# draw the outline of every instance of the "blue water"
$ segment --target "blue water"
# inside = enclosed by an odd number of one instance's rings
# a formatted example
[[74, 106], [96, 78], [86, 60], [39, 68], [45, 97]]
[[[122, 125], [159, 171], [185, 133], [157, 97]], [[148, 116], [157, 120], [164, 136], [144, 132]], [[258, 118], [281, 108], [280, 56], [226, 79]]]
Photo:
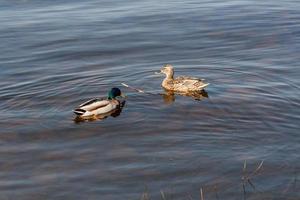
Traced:
[[[162, 1], [152, 0], [130, 1], [97, 1], [1, 0], [0, 5], [0, 98], [0, 199], [164, 199], [199, 199], [201, 187], [206, 199], [299, 199], [300, 145], [299, 129], [300, 109], [300, 67], [300, 2], [291, 0], [277, 1], [240, 0], [222, 1], [214, 0]], [[128, 97], [120, 116], [80, 123], [75, 122], [72, 110], [82, 102], [94, 97], [105, 96], [108, 90], [117, 85]], [[171, 96], [165, 93], [160, 85], [163, 78], [154, 74], [167, 62], [175, 67], [175, 75], [191, 75], [207, 79], [210, 84], [206, 91], [208, 95], [199, 101], [183, 96]], [[253, 172], [263, 160], [262, 167], [252, 176], [243, 189], [242, 175]], [[142, 94], [121, 86], [122, 82], [155, 94]], [[245, 160], [247, 164], [243, 173]]]

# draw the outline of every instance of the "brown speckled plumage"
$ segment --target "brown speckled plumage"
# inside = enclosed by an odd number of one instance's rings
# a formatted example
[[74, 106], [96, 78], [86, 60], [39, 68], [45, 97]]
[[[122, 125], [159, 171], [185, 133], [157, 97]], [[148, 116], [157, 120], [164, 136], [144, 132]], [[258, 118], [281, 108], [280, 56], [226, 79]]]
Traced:
[[164, 65], [160, 72], [166, 75], [166, 77], [162, 83], [162, 87], [166, 89], [167, 90], [178, 92], [183, 92], [200, 91], [204, 89], [205, 87], [209, 85], [209, 83], [205, 83], [204, 80], [198, 78], [185, 76], [180, 76], [176, 78], [174, 78], [174, 71], [173, 67], [170, 64]]

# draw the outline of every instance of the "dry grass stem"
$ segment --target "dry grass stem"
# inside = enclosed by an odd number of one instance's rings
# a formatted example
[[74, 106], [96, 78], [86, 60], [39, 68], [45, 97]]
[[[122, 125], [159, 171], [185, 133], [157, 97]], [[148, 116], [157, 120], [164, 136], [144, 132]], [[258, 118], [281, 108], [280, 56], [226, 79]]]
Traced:
[[162, 199], [165, 200], [166, 200], [165, 193], [164, 194], [163, 190], [160, 191]]
[[247, 165], [247, 161], [245, 159], [243, 167], [243, 172], [246, 172]]
[[264, 161], [263, 159], [256, 169], [250, 176], [253, 176], [256, 175], [261, 169], [263, 165]]
[[201, 186], [200, 191], [201, 200], [204, 200], [203, 190]]

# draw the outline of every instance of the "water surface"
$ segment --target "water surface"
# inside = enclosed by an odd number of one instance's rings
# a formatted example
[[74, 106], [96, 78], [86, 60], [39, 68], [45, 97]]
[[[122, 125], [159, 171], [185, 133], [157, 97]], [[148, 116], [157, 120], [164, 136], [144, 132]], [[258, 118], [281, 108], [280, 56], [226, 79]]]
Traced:
[[[299, 97], [300, 71], [299, 67], [300, 33], [300, 2], [288, 0], [278, 2], [270, 1], [223, 1], [215, 0], [159, 1], [155, 0], [125, 1], [88, 0], [84, 2], [79, 1], [1, 0], [0, 5], [0, 77], [0, 110], [0, 192], [1, 199], [145, 199], [161, 199], [162, 194], [168, 199], [199, 199], [200, 188], [203, 188], [205, 199], [299, 199], [300, 140], [299, 136], [300, 102]], [[177, 75], [191, 75], [204, 78], [211, 84], [207, 89], [208, 97], [198, 102], [189, 97], [140, 94], [121, 86], [121, 82], [155, 93], [164, 93], [160, 86], [163, 77], [154, 74], [165, 62], [174, 65]], [[119, 116], [85, 123], [74, 123], [72, 109], [89, 98], [103, 96], [114, 86], [120, 87], [128, 96], [125, 107]], [[247, 163], [246, 170], [251, 173], [264, 160], [263, 166], [251, 180], [255, 189], [247, 182], [244, 194], [242, 185], [243, 167], [245, 159]]]

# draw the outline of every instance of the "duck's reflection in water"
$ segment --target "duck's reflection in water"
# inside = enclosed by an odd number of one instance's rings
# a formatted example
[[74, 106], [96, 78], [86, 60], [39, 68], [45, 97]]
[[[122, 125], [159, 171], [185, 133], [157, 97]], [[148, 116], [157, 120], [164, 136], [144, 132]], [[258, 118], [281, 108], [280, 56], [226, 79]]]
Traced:
[[117, 117], [121, 114], [122, 110], [125, 105], [125, 101], [123, 101], [118, 108], [107, 113], [97, 115], [89, 116], [91, 117], [86, 117], [76, 116], [73, 121], [76, 123], [80, 123], [88, 121], [90, 121], [103, 120], [110, 116], [113, 117]]
[[164, 91], [166, 92], [162, 94], [163, 99], [166, 104], [171, 104], [175, 101], [176, 97], [176, 95], [187, 96], [185, 97], [190, 97], [195, 100], [200, 101], [204, 99], [209, 97], [207, 92], [205, 90], [201, 90], [201, 91], [190, 92], [182, 93], [170, 91]]

